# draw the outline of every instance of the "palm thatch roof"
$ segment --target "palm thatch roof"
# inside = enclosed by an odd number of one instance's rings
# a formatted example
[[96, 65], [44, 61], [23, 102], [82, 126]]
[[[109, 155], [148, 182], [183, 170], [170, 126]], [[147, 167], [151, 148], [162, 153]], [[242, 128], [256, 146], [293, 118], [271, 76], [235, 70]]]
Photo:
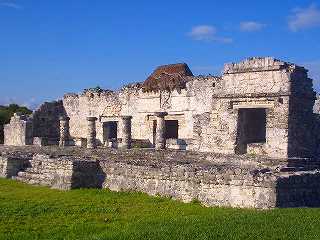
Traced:
[[160, 66], [146, 79], [142, 85], [143, 92], [149, 92], [168, 91], [172, 91], [175, 89], [178, 91], [185, 88], [188, 80], [187, 76], [193, 76], [193, 74], [186, 63], [179, 63], [177, 64], [172, 64]]

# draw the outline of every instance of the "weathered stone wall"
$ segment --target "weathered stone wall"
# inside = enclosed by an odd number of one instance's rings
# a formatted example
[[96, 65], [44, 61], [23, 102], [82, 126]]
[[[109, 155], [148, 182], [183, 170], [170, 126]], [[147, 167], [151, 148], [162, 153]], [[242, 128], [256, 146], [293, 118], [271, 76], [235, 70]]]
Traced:
[[65, 190], [77, 188], [99, 187], [99, 179], [100, 175], [98, 163], [96, 161], [92, 161], [83, 159], [78, 159], [74, 157], [51, 157], [48, 155], [40, 154], [36, 154], [29, 162], [30, 166], [26, 169], [19, 172], [16, 179], [30, 184], [36, 184], [41, 185], [48, 186], [55, 189]]
[[118, 99], [118, 94], [110, 91], [106, 91], [98, 92], [88, 90], [81, 94], [66, 94], [63, 99], [63, 105], [65, 109], [67, 116], [70, 117], [69, 125], [70, 127], [70, 134], [71, 138], [86, 138], [87, 132], [87, 117], [97, 117], [96, 127], [97, 137], [98, 143], [103, 144], [103, 131], [101, 117], [105, 115], [109, 118], [114, 118], [118, 121], [121, 109], [121, 104]]
[[[0, 146], [0, 152], [11, 151], [15, 159], [22, 159], [20, 163], [28, 161], [27, 168], [17, 164], [10, 176], [4, 173], [0, 176], [9, 177], [17, 175], [17, 168], [21, 170], [15, 179], [31, 184], [38, 184], [60, 189], [69, 189], [83, 187], [89, 187], [108, 188], [115, 191], [138, 191], [153, 195], [158, 195], [170, 197], [187, 202], [198, 200], [206, 206], [214, 206], [256, 208], [264, 209], [278, 207], [320, 207], [320, 162], [311, 162], [307, 159], [294, 159], [290, 160], [265, 158], [257, 156], [251, 156], [245, 157], [237, 155], [230, 155], [176, 151], [129, 150], [130, 151], [102, 149], [89, 150], [75, 147], [64, 148], [52, 147], [39, 148], [31, 147], [17, 148]], [[9, 158], [0, 158], [0, 173], [4, 172], [5, 165], [10, 163]], [[29, 156], [28, 160], [25, 156]]]
[[262, 97], [258, 95], [256, 97], [228, 98], [219, 98], [213, 99], [212, 104], [214, 110], [210, 112], [195, 116], [194, 131], [194, 150], [207, 151], [213, 151], [223, 153], [235, 153], [237, 149], [237, 138], [239, 123], [241, 120], [238, 116], [239, 107], [242, 103], [250, 105], [251, 103], [252, 108], [260, 108], [262, 104], [266, 104], [267, 109], [266, 112], [266, 142], [264, 145], [264, 149], [265, 155], [276, 157], [287, 157], [288, 139], [288, 107], [289, 97], [282, 97], [280, 103], [277, 97]]
[[290, 80], [291, 78], [291, 89], [289, 114], [288, 149], [288, 156], [293, 157], [299, 156], [302, 157], [310, 157], [314, 156], [317, 147], [315, 142], [316, 138], [313, 131], [314, 127], [313, 124], [316, 124], [314, 120], [313, 108], [316, 97], [315, 93], [312, 86], [312, 81], [307, 75], [307, 71], [303, 68], [295, 67], [297, 68], [291, 69]]
[[[59, 132], [59, 116], [70, 117], [70, 143], [74, 143], [84, 145], [88, 130], [87, 117], [96, 117], [96, 136], [98, 145], [110, 146], [106, 123], [114, 121], [117, 125], [117, 140], [112, 140], [111, 146], [121, 145], [122, 135], [121, 116], [131, 116], [131, 135], [134, 142], [143, 142], [145, 146], [153, 146], [155, 142], [156, 122], [155, 112], [166, 112], [165, 120], [173, 120], [178, 122], [178, 139], [170, 139], [171, 144], [167, 144], [168, 147], [178, 148], [177, 143], [183, 143], [183, 149], [224, 153], [246, 153], [266, 155], [277, 158], [294, 157], [308, 157], [315, 154], [318, 143], [317, 135], [314, 129], [318, 129], [318, 122], [314, 117], [312, 110], [314, 103], [315, 94], [312, 88], [312, 80], [308, 78], [306, 71], [303, 67], [269, 58], [251, 58], [239, 63], [225, 64], [223, 77], [203, 76], [194, 77], [191, 73], [181, 76], [179, 72], [172, 72], [179, 66], [187, 70], [186, 64], [170, 65], [158, 69], [156, 75], [152, 76], [152, 84], [146, 89], [139, 83], [126, 86], [118, 91], [103, 90], [98, 88], [86, 90], [79, 94], [66, 94], [62, 101], [43, 104], [33, 115], [33, 136], [37, 144], [42, 144], [43, 138], [48, 139], [48, 143], [58, 144]], [[244, 109], [263, 109], [266, 113], [264, 118], [266, 131], [265, 139], [260, 142], [245, 142], [243, 121], [247, 121], [243, 116]], [[14, 129], [8, 135], [10, 139], [15, 138], [16, 134]], [[159, 74], [162, 70], [170, 69], [170, 71]], [[169, 81], [164, 83], [160, 81]]]
[[35, 137], [39, 137], [47, 139], [49, 143], [53, 144], [54, 143], [56, 144], [59, 139], [59, 117], [61, 116], [65, 116], [66, 113], [64, 109], [63, 102], [61, 101], [55, 101], [51, 102], [46, 102], [39, 107], [33, 114], [33, 136]]
[[240, 109], [266, 109], [266, 139], [265, 143], [247, 146], [248, 149], [255, 146], [260, 148], [252, 151], [254, 153], [264, 154], [273, 157], [307, 157], [314, 156], [316, 146], [314, 133], [312, 130], [316, 124], [313, 120], [312, 110], [315, 94], [312, 88], [312, 80], [307, 77], [307, 71], [301, 67], [269, 58], [253, 58], [236, 64], [226, 64], [224, 70], [221, 83], [222, 87], [218, 94], [214, 94], [211, 103], [212, 110], [202, 114], [194, 116], [194, 142], [193, 149], [203, 151], [212, 151], [224, 153], [236, 153], [239, 148], [239, 139], [241, 132], [239, 128], [243, 119], [240, 118], [238, 113]]
[[33, 125], [31, 120], [26, 116], [15, 113], [13, 117], [11, 118], [10, 123], [5, 125], [4, 128], [4, 144], [7, 145], [20, 146], [27, 145], [31, 145], [33, 141]]
[[224, 68], [223, 83], [223, 88], [226, 94], [241, 94], [264, 93], [288, 93], [290, 90], [290, 73], [288, 72], [289, 64], [272, 58], [251, 58], [246, 60], [239, 63], [225, 64]]
[[3, 178], [11, 178], [15, 176], [17, 176], [18, 172], [23, 170], [25, 169], [29, 166], [29, 162], [31, 158], [26, 156], [16, 156], [0, 155], [0, 177]]
[[169, 197], [187, 202], [197, 200], [207, 206], [239, 207], [242, 208], [260, 208], [265, 209], [277, 207], [298, 207], [305, 206], [314, 207], [320, 205], [320, 175], [319, 171], [285, 172], [278, 172], [267, 168], [263, 169], [253, 169], [245, 165], [234, 165], [189, 163], [183, 162], [180, 163], [150, 164], [136, 161], [124, 162], [101, 161], [100, 165], [106, 176], [103, 187], [116, 191], [139, 191], [147, 193], [151, 195], [159, 195]]
[[68, 94], [64, 96], [63, 103], [67, 114], [70, 118], [70, 133], [72, 138], [85, 138], [87, 129], [86, 120], [87, 116], [97, 117], [97, 139], [103, 144], [103, 122], [112, 121], [118, 122], [118, 138], [122, 138], [121, 134], [121, 116], [132, 116], [132, 139], [148, 140], [151, 144], [153, 141], [153, 130], [154, 112], [161, 111], [166, 111], [169, 113], [165, 120], [178, 120], [179, 124], [179, 138], [184, 139], [192, 139], [193, 135], [192, 127], [193, 123], [193, 114], [199, 112], [203, 112], [211, 108], [210, 103], [211, 96], [213, 92], [217, 91], [220, 78], [214, 77], [197, 77], [187, 83], [187, 88], [180, 91], [175, 90], [171, 92], [143, 92], [141, 88], [135, 85], [125, 87], [118, 92], [113, 92], [109, 91], [103, 92], [86, 91], [81, 94]]
[[211, 167], [207, 168], [198, 166], [197, 168], [193, 166], [183, 165], [167, 165], [160, 167], [149, 165], [137, 165], [118, 162], [110, 163], [105, 163], [101, 162], [102, 168], [105, 172], [107, 177], [103, 186], [114, 191], [126, 191], [131, 190], [145, 192], [151, 195], [158, 195], [170, 197], [187, 202], [194, 200], [198, 200], [206, 206], [224, 206], [241, 207], [264, 208], [270, 208], [276, 206], [276, 193], [272, 176], [253, 176], [247, 170], [235, 169], [224, 169], [220, 167]]

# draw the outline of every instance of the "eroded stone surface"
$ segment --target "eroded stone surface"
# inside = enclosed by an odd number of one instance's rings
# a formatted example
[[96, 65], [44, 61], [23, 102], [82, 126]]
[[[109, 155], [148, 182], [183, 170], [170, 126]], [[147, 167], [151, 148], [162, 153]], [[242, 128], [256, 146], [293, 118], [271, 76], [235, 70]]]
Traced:
[[115, 191], [139, 191], [154, 195], [158, 195], [170, 197], [187, 202], [197, 199], [207, 206], [220, 206], [262, 208], [307, 206], [320, 206], [320, 181], [319, 163], [306, 159], [288, 159], [274, 159], [252, 156], [247, 158], [235, 155], [229, 155], [180, 151], [131, 150], [89, 149], [74, 147], [65, 148], [51, 147], [7, 147], [1, 146], [0, 170], [4, 168], [4, 158], [9, 151], [11, 156], [18, 156], [25, 161], [29, 158], [27, 167], [19, 169], [16, 179], [32, 184], [38, 184], [60, 189], [69, 189], [81, 187], [97, 187], [108, 188]]

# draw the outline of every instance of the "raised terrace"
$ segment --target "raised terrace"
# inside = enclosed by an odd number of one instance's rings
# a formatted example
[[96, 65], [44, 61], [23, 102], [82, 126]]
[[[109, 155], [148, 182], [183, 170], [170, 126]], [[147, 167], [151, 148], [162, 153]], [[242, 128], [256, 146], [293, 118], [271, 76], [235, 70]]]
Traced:
[[90, 150], [78, 147], [61, 148], [52, 146], [48, 147], [13, 147], [1, 146], [0, 173], [3, 177], [11, 177], [32, 184], [39, 184], [58, 189], [69, 189], [85, 187], [108, 188], [115, 191], [138, 191], [145, 192], [151, 195], [161, 195], [188, 202], [196, 199], [207, 206], [220, 206], [266, 208], [283, 207], [320, 206], [320, 174], [318, 162], [307, 162], [303, 159], [291, 159], [289, 166], [286, 159], [278, 160], [254, 156], [249, 157], [208, 153], [199, 153], [184, 151], [167, 151], [141, 150], [134, 149], [130, 150], [116, 150], [101, 148]]

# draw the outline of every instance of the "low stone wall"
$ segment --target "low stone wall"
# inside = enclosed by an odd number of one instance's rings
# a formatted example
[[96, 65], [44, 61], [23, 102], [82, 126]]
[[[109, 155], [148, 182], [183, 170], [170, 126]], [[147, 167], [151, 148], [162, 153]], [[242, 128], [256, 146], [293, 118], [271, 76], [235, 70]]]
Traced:
[[187, 202], [197, 200], [207, 206], [237, 207], [244, 208], [256, 208], [265, 209], [277, 207], [303, 207], [301, 206], [313, 207], [320, 206], [320, 174], [318, 171], [294, 172], [288, 173], [272, 172], [267, 169], [255, 170], [225, 167], [219, 166], [204, 166], [170, 165], [159, 167], [148, 165], [138, 165], [116, 162], [101, 162], [101, 167], [106, 174], [106, 178], [103, 187], [115, 191], [137, 191], [144, 192], [151, 195], [159, 195], [169, 197]]
[[277, 207], [320, 207], [320, 167], [318, 161], [308, 159], [274, 160], [250, 157], [244, 157], [233, 155], [217, 155], [205, 153], [199, 153], [180, 151], [123, 150], [101, 149], [90, 150], [75, 147], [61, 148], [44, 147], [40, 148], [27, 148], [27, 154], [18, 147], [12, 148], [0, 146], [0, 153], [2, 148], [8, 151], [13, 148], [16, 154], [8, 156], [4, 154], [0, 157], [0, 173], [2, 177], [11, 177], [17, 175], [16, 179], [30, 184], [43, 185], [58, 189], [91, 188], [107, 188], [114, 191], [135, 191], [144, 192], [150, 195], [160, 195], [187, 202], [197, 200], [206, 206], [213, 206], [266, 209]]
[[83, 160], [72, 157], [63, 156], [59, 157], [51, 157], [48, 155], [38, 154], [31, 158], [1, 157], [0, 160], [0, 177], [9, 178], [13, 177], [18, 180], [26, 183], [47, 186], [56, 189], [65, 190], [77, 188], [90, 188], [95, 187], [97, 188], [101, 187], [101, 175], [103, 179], [103, 173], [99, 173], [99, 165], [97, 161]]
[[248, 170], [234, 169], [228, 169], [217, 166], [210, 166], [167, 165], [159, 168], [151, 165], [136, 165], [117, 162], [110, 163], [106, 162], [101, 162], [101, 167], [106, 174], [106, 178], [103, 187], [108, 188], [114, 191], [126, 191], [131, 190], [144, 192], [153, 195], [158, 195], [170, 197], [187, 202], [197, 199], [206, 206], [223, 206], [242, 207], [265, 208], [275, 207], [276, 202], [275, 179], [272, 175], [261, 174], [253, 175]]

